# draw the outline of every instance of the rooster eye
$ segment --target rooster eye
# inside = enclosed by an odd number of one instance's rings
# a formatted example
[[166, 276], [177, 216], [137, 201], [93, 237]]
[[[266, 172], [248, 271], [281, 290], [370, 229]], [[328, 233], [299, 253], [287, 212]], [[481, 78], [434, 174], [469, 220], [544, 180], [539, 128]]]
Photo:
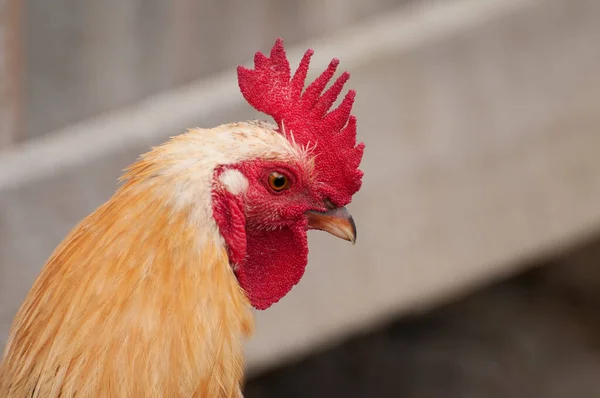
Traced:
[[269, 176], [268, 178], [268, 182], [271, 189], [278, 192], [288, 188], [289, 186], [289, 181], [288, 177], [280, 173], [276, 172], [272, 172]]

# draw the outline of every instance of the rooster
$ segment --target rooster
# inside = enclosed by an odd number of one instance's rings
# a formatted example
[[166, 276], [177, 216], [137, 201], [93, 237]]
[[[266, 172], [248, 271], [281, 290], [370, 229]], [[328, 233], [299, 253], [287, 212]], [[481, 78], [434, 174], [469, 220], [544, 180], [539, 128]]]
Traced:
[[356, 118], [350, 113], [356, 93], [350, 89], [337, 108], [330, 110], [350, 75], [345, 72], [326, 90], [339, 62], [335, 58], [324, 72], [304, 90], [312, 49], [306, 52], [292, 77], [282, 40], [278, 38], [268, 57], [257, 51], [253, 69], [238, 67], [238, 83], [243, 96], [253, 108], [271, 116], [276, 123], [249, 121], [226, 124], [210, 129], [191, 129], [150, 150], [125, 170], [115, 195], [75, 227], [51, 255], [15, 317], [0, 369], [0, 397], [240, 397], [244, 378], [244, 341], [253, 334], [252, 307], [263, 311], [281, 299], [301, 280], [307, 264], [307, 230], [322, 230], [354, 243], [356, 235], [355, 223], [345, 207], [360, 188], [363, 174], [359, 169], [365, 144], [356, 142]]

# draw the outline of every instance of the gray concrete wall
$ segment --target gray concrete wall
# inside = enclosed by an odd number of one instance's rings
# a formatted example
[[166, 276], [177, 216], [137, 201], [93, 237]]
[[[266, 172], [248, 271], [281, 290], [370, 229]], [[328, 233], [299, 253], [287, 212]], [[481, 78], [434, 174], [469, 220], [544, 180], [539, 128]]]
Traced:
[[[366, 142], [364, 187], [350, 206], [361, 235], [355, 248], [324, 234], [310, 233], [311, 254], [306, 276], [292, 292], [272, 309], [257, 314], [257, 334], [247, 347], [250, 369], [255, 371], [386, 319], [391, 315], [420, 309], [516, 270], [521, 260], [560, 249], [600, 229], [600, 46], [600, 3], [593, 0], [449, 0], [415, 8], [399, 8], [309, 42], [316, 51], [314, 66], [318, 72], [335, 55], [353, 75], [350, 85], [358, 90], [356, 113], [359, 118], [359, 138]], [[111, 195], [120, 170], [153, 145], [192, 126], [213, 126], [227, 121], [261, 117], [251, 110], [237, 90], [234, 68], [126, 108], [44, 136], [0, 157], [0, 342], [4, 339], [12, 317], [47, 257], [73, 225]], [[309, 43], [300, 43], [288, 52], [296, 61]], [[256, 48], [244, 50], [244, 59], [250, 59]]]

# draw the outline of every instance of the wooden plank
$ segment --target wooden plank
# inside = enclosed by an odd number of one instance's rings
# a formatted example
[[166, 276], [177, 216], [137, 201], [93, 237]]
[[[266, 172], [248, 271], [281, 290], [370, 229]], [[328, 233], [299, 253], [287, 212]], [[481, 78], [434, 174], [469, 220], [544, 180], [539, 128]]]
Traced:
[[22, 99], [21, 92], [21, 72], [23, 67], [21, 47], [21, 10], [22, 4], [21, 0], [0, 0], [0, 151], [5, 150], [15, 144], [22, 135], [21, 103]]

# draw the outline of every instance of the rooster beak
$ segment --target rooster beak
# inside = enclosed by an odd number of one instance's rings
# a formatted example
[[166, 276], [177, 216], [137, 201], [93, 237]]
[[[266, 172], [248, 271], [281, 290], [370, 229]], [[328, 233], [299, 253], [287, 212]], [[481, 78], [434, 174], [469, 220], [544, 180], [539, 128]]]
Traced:
[[308, 211], [306, 215], [308, 222], [309, 229], [313, 229], [325, 231], [337, 237], [351, 242], [355, 244], [357, 235], [355, 223], [351, 215], [345, 207], [342, 207], [324, 212], [312, 211]]

